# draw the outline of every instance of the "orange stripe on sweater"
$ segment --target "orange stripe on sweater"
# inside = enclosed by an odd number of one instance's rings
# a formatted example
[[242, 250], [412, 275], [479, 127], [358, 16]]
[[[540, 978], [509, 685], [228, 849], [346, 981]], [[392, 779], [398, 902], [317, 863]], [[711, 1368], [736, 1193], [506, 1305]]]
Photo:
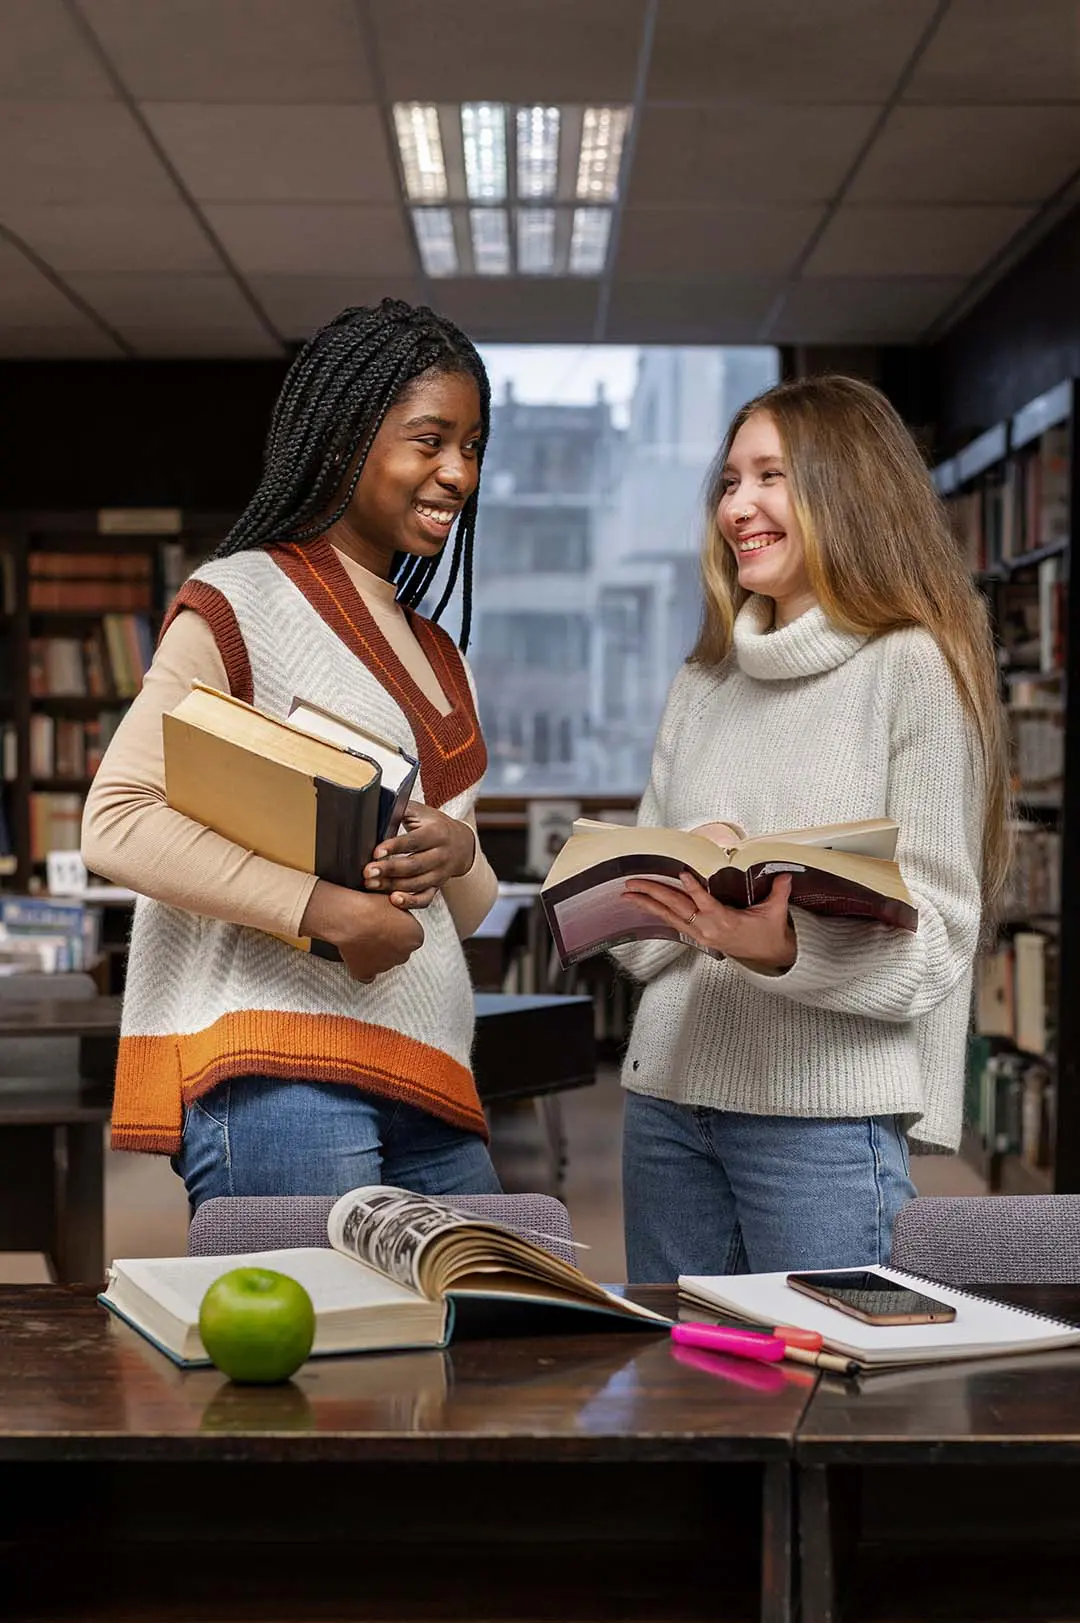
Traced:
[[125, 1037], [120, 1040], [112, 1125], [112, 1147], [172, 1154], [180, 1148], [183, 1108], [224, 1080], [245, 1075], [337, 1083], [413, 1105], [487, 1139], [487, 1126], [471, 1072], [438, 1049], [391, 1030], [342, 1017], [252, 1010], [224, 1015], [203, 1031], [185, 1035]]

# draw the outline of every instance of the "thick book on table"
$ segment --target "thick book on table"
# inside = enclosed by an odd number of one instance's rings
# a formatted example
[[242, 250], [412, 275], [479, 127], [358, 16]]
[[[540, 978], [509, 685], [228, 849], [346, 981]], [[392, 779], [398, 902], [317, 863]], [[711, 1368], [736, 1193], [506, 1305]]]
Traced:
[[678, 1276], [679, 1293], [691, 1305], [765, 1326], [792, 1325], [821, 1333], [827, 1349], [853, 1360], [868, 1370], [1000, 1356], [1080, 1346], [1080, 1326], [1072, 1324], [887, 1267], [876, 1266], [842, 1272], [868, 1272], [909, 1285], [955, 1308], [956, 1318], [950, 1322], [916, 1325], [869, 1325], [804, 1295], [787, 1284], [787, 1272], [728, 1276]]
[[330, 1248], [298, 1248], [239, 1255], [115, 1260], [109, 1270], [107, 1287], [98, 1299], [181, 1365], [208, 1363], [198, 1332], [199, 1307], [206, 1290], [221, 1275], [239, 1266], [272, 1268], [297, 1280], [310, 1294], [317, 1318], [313, 1355], [445, 1346], [455, 1329], [496, 1334], [526, 1329], [537, 1333], [604, 1328], [667, 1329], [671, 1321], [594, 1283], [577, 1269], [503, 1225], [466, 1214], [426, 1197], [391, 1187], [369, 1186], [346, 1193], [333, 1206], [326, 1223]]
[[[363, 871], [378, 841], [393, 833], [416, 778], [416, 762], [359, 727], [296, 699], [288, 722], [274, 716], [198, 682], [173, 711], [162, 717], [167, 802], [172, 808], [264, 858], [348, 888], [363, 889]], [[337, 959], [337, 948], [304, 939], [291, 942], [320, 956]]]
[[666, 939], [697, 943], [661, 922], [624, 889], [627, 879], [646, 879], [681, 889], [680, 875], [687, 870], [724, 905], [749, 907], [765, 899], [777, 874], [792, 875], [791, 904], [822, 914], [871, 920], [912, 932], [917, 929], [917, 909], [894, 858], [899, 826], [892, 819], [874, 819], [749, 837], [726, 848], [701, 835], [663, 828], [623, 826], [578, 818], [572, 835], [555, 859], [540, 894], [563, 968], [629, 940]]

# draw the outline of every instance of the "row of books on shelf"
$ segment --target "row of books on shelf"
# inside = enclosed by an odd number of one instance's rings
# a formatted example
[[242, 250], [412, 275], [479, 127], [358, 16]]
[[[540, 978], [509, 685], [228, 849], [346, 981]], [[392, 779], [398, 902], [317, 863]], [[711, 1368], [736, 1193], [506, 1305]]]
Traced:
[[999, 661], [1004, 669], [1033, 677], [1058, 673], [1064, 669], [1066, 640], [1066, 597], [1067, 575], [1063, 556], [1057, 555], [1040, 561], [1034, 573], [1010, 577], [999, 589], [997, 605], [997, 629], [999, 641]]
[[84, 637], [31, 637], [29, 648], [29, 686], [31, 697], [77, 697], [130, 698], [136, 696], [153, 656], [153, 634], [145, 616], [126, 614], [105, 614], [101, 624]]
[[122, 719], [123, 711], [105, 711], [92, 718], [80, 720], [37, 713], [30, 718], [29, 733], [30, 773], [33, 778], [90, 778], [96, 773], [104, 754]]
[[1064, 771], [1064, 709], [1059, 708], [1045, 711], [1011, 710], [1009, 716], [1014, 780], [1017, 794], [1022, 798], [1031, 792], [1061, 790]]
[[29, 796], [30, 822], [30, 859], [32, 863], [44, 863], [48, 851], [77, 851], [81, 843], [81, 827], [84, 799], [83, 795], [77, 792], [35, 791]]
[[1017, 1156], [1029, 1168], [1045, 1168], [1053, 1165], [1056, 1118], [1056, 1088], [1051, 1068], [1044, 1060], [1021, 1053], [995, 1039], [976, 1035], [969, 1042], [965, 1118], [988, 1156]]
[[1059, 831], [1032, 822], [1022, 822], [1017, 825], [1014, 855], [1007, 878], [1001, 906], [1004, 919], [1014, 921], [1054, 917], [1059, 913], [1061, 890], [1061, 836]]
[[1050, 1050], [1053, 1033], [1051, 1015], [1056, 1003], [1058, 949], [1056, 937], [1040, 931], [1018, 929], [1001, 938], [993, 952], [983, 954], [976, 965], [975, 1025], [978, 1035], [1003, 1038], [1030, 1055], [1043, 1056]]
[[79, 902], [40, 897], [0, 894], [0, 973], [9, 974], [22, 970], [54, 973], [85, 970], [91, 967], [101, 949], [101, 915], [98, 909]]
[[153, 557], [148, 553], [139, 551], [119, 553], [31, 551], [28, 557], [28, 604], [32, 612], [149, 611], [153, 605]]
[[1070, 498], [1069, 425], [1063, 422], [1046, 430], [1030, 449], [992, 466], [974, 487], [951, 497], [947, 503], [953, 528], [973, 573], [987, 572], [1046, 546], [1068, 542]]

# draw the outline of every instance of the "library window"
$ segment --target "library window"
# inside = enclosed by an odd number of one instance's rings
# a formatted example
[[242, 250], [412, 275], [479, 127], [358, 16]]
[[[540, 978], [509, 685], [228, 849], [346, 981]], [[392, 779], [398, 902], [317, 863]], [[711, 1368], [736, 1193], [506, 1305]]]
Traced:
[[639, 795], [647, 780], [655, 731], [670, 682], [696, 637], [701, 601], [698, 566], [703, 478], [736, 409], [778, 379], [778, 353], [774, 348], [488, 346], [483, 352], [492, 380], [492, 430], [484, 465], [476, 540], [473, 635], [469, 653], [485, 719], [498, 707], [497, 733], [488, 730], [489, 766], [485, 792]]

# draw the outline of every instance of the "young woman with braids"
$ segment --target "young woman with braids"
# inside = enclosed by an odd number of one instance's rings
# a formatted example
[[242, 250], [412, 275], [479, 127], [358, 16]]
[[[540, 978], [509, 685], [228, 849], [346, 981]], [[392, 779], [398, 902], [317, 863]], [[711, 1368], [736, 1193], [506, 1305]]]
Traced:
[[[114, 1147], [172, 1154], [194, 1207], [213, 1195], [339, 1193], [361, 1184], [385, 1181], [429, 1193], [480, 1193], [498, 1190], [469, 1061], [473, 1022], [471, 989], [460, 940], [476, 928], [493, 901], [497, 883], [479, 848], [473, 808], [486, 757], [463, 651], [468, 640], [478, 483], [489, 422], [489, 383], [476, 349], [458, 329], [428, 310], [385, 299], [377, 308], [346, 309], [305, 344], [289, 371], [274, 410], [259, 487], [215, 555], [185, 583], [169, 612], [152, 666], [106, 755], [86, 805], [82, 847], [89, 868], [139, 892], [130, 950], [113, 1119]], [[419, 757], [421, 774], [401, 832], [375, 852], [362, 893], [346, 890], [264, 860], [172, 810], [165, 801], [161, 721], [195, 679], [284, 717], [297, 696], [354, 720]], [[437, 623], [460, 577], [462, 587], [461, 652]], [[341, 963], [308, 955], [279, 937], [318, 937], [338, 946]], [[430, 619], [414, 611], [432, 585], [452, 533], [452, 557]]]
[[781, 383], [738, 412], [708, 480], [704, 628], [668, 699], [640, 822], [694, 829], [727, 845], [734, 835], [888, 816], [899, 823], [897, 858], [920, 912], [915, 934], [789, 908], [790, 878], [780, 873], [762, 904], [740, 911], [720, 905], [688, 874], [680, 891], [642, 880], [628, 883], [655, 915], [693, 942], [641, 942], [616, 951], [644, 988], [622, 1076], [627, 1092], [623, 1182], [629, 1279], [854, 1266], [887, 1261], [894, 1215], [910, 1195], [908, 1137], [933, 1150], [959, 1146], [973, 962], [983, 909], [993, 906], [1008, 867], [1008, 771], [994, 652], [983, 599], [972, 584], [914, 442], [888, 401], [868, 384], [840, 376]]

